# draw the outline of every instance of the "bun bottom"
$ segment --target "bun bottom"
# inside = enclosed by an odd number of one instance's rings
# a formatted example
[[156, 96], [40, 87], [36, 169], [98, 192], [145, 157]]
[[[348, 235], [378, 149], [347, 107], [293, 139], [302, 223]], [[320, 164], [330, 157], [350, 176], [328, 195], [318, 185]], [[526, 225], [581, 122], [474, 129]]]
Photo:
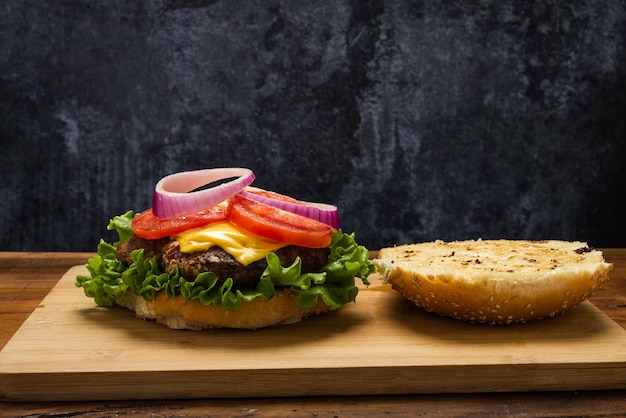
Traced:
[[296, 294], [288, 288], [276, 292], [272, 299], [265, 301], [261, 298], [243, 304], [240, 310], [234, 312], [222, 307], [211, 305], [203, 305], [198, 299], [190, 301], [181, 296], [169, 297], [162, 292], [158, 292], [154, 300], [148, 301], [134, 294], [129, 290], [116, 298], [115, 303], [134, 312], [140, 318], [153, 320], [171, 329], [178, 329], [199, 330], [217, 328], [256, 329], [277, 325], [285, 325], [299, 322], [310, 316], [327, 312], [329, 308], [320, 297], [314, 306], [306, 309], [297, 307], [295, 303]]

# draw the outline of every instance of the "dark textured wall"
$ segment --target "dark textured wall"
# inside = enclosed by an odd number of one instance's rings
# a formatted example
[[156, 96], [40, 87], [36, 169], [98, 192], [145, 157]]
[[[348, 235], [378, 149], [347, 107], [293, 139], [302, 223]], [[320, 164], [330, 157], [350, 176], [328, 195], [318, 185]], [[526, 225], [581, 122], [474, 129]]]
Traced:
[[143, 210], [151, 204], [152, 188], [160, 177], [176, 171], [221, 166], [246, 166], [257, 173], [256, 185], [308, 199], [338, 204], [344, 230], [355, 231], [359, 240], [371, 248], [413, 241], [477, 238], [580, 239], [596, 246], [626, 246], [626, 225], [623, 198], [626, 175], [626, 7], [623, 0], [442, 2], [438, 1], [290, 1], [164, 0], [156, 1], [4, 0], [0, 13], [0, 250], [93, 251], [100, 237], [112, 238], [105, 229], [109, 218], [130, 209]]

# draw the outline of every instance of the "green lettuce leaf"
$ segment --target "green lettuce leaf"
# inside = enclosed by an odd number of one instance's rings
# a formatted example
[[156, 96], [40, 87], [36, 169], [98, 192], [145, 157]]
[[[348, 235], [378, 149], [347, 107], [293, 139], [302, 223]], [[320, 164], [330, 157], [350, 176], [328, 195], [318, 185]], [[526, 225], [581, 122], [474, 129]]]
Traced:
[[131, 226], [133, 212], [129, 211], [110, 220], [108, 229], [117, 231], [119, 240], [112, 245], [101, 240], [97, 249], [97, 255], [88, 260], [86, 266], [90, 275], [78, 275], [75, 283], [77, 287], [82, 287], [86, 296], [92, 297], [98, 306], [113, 306], [116, 296], [129, 290], [147, 300], [153, 300], [157, 292], [164, 291], [170, 297], [181, 295], [188, 300], [198, 299], [202, 304], [222, 306], [231, 311], [237, 311], [243, 304], [259, 297], [267, 301], [273, 297], [277, 289], [288, 287], [297, 293], [295, 303], [302, 308], [312, 307], [320, 297], [332, 309], [336, 309], [349, 302], [354, 302], [358, 293], [358, 289], [355, 284], [355, 277], [367, 285], [371, 283], [366, 279], [376, 269], [369, 259], [369, 251], [356, 243], [354, 234], [345, 234], [340, 230], [332, 234], [329, 260], [319, 273], [301, 273], [301, 260], [297, 258], [291, 266], [282, 266], [276, 254], [271, 252], [266, 255], [267, 266], [255, 288], [251, 289], [237, 289], [230, 278], [220, 285], [217, 276], [211, 272], [200, 273], [193, 281], [182, 277], [176, 267], [167, 273], [160, 271], [155, 256], [145, 260], [143, 249], [134, 250], [130, 255], [133, 263], [128, 267], [114, 257], [118, 246], [133, 234]]
[[122, 215], [116, 216], [112, 219], [110, 221], [107, 227], [108, 230], [116, 230], [119, 238], [117, 242], [113, 244], [116, 248], [123, 242], [125, 241], [133, 235], [134, 235], [131, 225], [133, 217], [133, 211], [129, 211]]

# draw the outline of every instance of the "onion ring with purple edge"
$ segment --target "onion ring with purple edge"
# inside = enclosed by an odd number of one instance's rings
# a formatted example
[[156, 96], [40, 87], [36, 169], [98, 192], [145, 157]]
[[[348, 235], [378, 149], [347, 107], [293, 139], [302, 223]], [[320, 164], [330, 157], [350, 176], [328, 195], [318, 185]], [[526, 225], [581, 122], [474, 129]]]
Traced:
[[252, 187], [248, 187], [239, 193], [245, 197], [252, 200], [312, 219], [326, 224], [330, 226], [335, 230], [339, 229], [339, 221], [338, 210], [336, 206], [328, 204], [302, 201], [297, 201], [300, 203], [295, 203], [276, 199], [266, 196], [248, 192], [247, 190], [263, 190]]
[[[167, 219], [191, 214], [217, 205], [238, 193], [254, 181], [256, 175], [248, 168], [213, 168], [181, 172], [169, 175], [163, 178], [156, 184], [153, 196], [153, 212], [156, 217]], [[192, 191], [213, 182], [227, 179], [235, 177], [237, 178], [213, 187], [197, 191]]]

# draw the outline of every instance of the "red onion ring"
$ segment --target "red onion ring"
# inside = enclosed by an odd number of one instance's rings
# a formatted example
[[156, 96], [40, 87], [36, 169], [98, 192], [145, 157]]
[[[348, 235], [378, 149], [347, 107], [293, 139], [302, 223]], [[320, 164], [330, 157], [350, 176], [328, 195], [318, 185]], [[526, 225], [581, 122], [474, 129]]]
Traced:
[[[244, 168], [214, 168], [182, 172], [169, 175], [163, 178], [156, 184], [153, 196], [153, 214], [159, 218], [173, 218], [190, 214], [215, 206], [238, 193], [254, 181], [255, 175], [251, 170]], [[234, 177], [238, 178], [210, 188], [193, 192], [193, 190], [216, 181], [227, 179]]]
[[[339, 229], [339, 221], [338, 210], [336, 206], [322, 203], [299, 201], [297, 203], [275, 199], [265, 196], [249, 192], [245, 189], [239, 193], [249, 199], [290, 212], [321, 222], [330, 226], [334, 229]], [[249, 190], [253, 190], [257, 188], [246, 188]]]

